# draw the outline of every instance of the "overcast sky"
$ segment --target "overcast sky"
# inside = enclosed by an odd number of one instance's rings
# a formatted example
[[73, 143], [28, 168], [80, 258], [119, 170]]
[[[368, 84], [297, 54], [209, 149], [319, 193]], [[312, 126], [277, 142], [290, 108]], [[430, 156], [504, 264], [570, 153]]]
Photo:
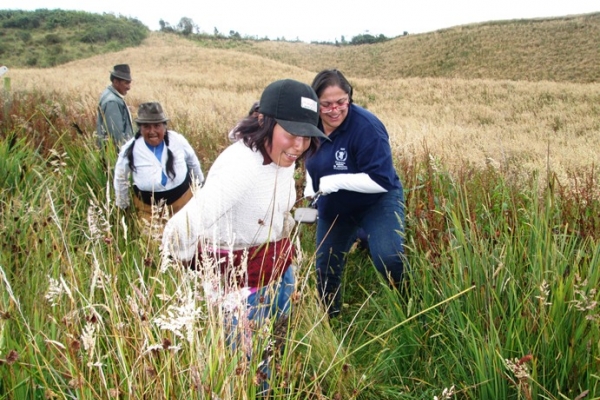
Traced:
[[366, 33], [391, 37], [402, 35], [405, 31], [412, 35], [465, 24], [510, 19], [551, 17], [600, 12], [600, 1], [578, 0], [400, 0], [307, 0], [298, 1], [278, 0], [148, 0], [144, 1], [124, 0], [4, 0], [2, 8], [27, 10], [50, 9], [78, 10], [99, 13], [110, 13], [138, 19], [152, 30], [158, 30], [161, 19], [175, 27], [182, 17], [191, 18], [201, 31], [212, 34], [215, 28], [226, 36], [233, 30], [244, 36], [267, 37], [271, 39], [284, 38], [288, 40], [298, 39], [307, 42], [340, 40], [342, 35], [348, 40], [357, 35]]

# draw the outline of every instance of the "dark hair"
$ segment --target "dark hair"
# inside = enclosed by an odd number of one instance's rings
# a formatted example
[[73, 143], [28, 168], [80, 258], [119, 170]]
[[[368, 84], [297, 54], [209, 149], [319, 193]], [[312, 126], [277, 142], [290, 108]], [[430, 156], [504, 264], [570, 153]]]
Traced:
[[[174, 157], [170, 149], [168, 148], [169, 144], [168, 130], [166, 130], [164, 140], [167, 150], [167, 158], [166, 167], [167, 175], [173, 180], [176, 176], [174, 168]], [[131, 171], [135, 172], [136, 168], [134, 164], [133, 149], [136, 141], [141, 135], [141, 128], [136, 132], [134, 140], [126, 151], [125, 154], [129, 162], [129, 166]], [[163, 124], [166, 126], [166, 123]]]
[[252, 116], [255, 112], [259, 112], [259, 101], [255, 101], [249, 111], [248, 116]]
[[[271, 146], [273, 137], [273, 132], [277, 121], [272, 117], [261, 114], [262, 116], [262, 122], [260, 117], [258, 118], [249, 116], [243, 119], [235, 128], [236, 135], [242, 140], [246, 146], [254, 150], [260, 151], [263, 156], [268, 155], [267, 148]], [[301, 159], [314, 153], [317, 149], [319, 145], [319, 140], [315, 137], [311, 137], [310, 144], [307, 150], [298, 158]]]
[[311, 85], [311, 86], [316, 93], [317, 97], [321, 97], [322, 93], [329, 87], [336, 86], [340, 88], [348, 94], [350, 104], [354, 103], [352, 97], [353, 93], [353, 89], [349, 82], [341, 72], [336, 69], [325, 69], [318, 73], [315, 77]]

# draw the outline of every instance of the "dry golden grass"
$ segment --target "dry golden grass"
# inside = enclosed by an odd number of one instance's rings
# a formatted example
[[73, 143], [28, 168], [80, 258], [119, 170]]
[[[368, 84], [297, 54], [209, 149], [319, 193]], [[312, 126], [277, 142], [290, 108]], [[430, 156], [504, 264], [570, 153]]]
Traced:
[[540, 19], [514, 20], [465, 25], [428, 33], [399, 37], [384, 43], [370, 45], [341, 47], [282, 42], [257, 42], [247, 51], [316, 72], [324, 67], [336, 67], [355, 77], [387, 79], [418, 77], [438, 77], [472, 79], [520, 80], [537, 81], [545, 80], [587, 83], [600, 81], [600, 53], [598, 45], [600, 41], [600, 12], [566, 17]]
[[[421, 157], [426, 149], [445, 166], [455, 170], [467, 164], [482, 166], [490, 164], [503, 170], [526, 175], [535, 170], [544, 172], [549, 168], [563, 178], [569, 169], [586, 168], [598, 163], [597, 151], [600, 147], [600, 84], [595, 84], [419, 78], [389, 80], [360, 78], [348, 72], [348, 77], [355, 87], [355, 101], [373, 111], [388, 127], [396, 157]], [[29, 90], [56, 91], [70, 96], [72, 103], [62, 105], [72, 118], [83, 115], [85, 131], [92, 132], [95, 128], [96, 104], [100, 93], [109, 83], [109, 71], [114, 64], [126, 62], [131, 65], [134, 82], [127, 98], [135, 114], [139, 103], [153, 100], [161, 102], [172, 120], [171, 127], [187, 135], [203, 159], [204, 165], [209, 166], [216, 153], [227, 144], [226, 133], [259, 96], [263, 87], [275, 79], [292, 78], [309, 83], [316, 73], [260, 56], [228, 50], [206, 49], [172, 35], [154, 33], [139, 47], [78, 61], [50, 69], [14, 69], [9, 72], [13, 91]], [[301, 45], [298, 57], [310, 57], [309, 53], [303, 53], [305, 46]]]

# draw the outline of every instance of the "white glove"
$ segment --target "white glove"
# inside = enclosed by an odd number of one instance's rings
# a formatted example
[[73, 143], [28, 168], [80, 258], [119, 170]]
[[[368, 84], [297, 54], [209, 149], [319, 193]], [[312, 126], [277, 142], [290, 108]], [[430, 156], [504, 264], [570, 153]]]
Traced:
[[323, 196], [325, 195], [336, 192], [340, 189], [338, 185], [339, 179], [338, 175], [329, 175], [321, 178], [319, 184], [319, 190]]
[[306, 182], [303, 193], [304, 197], [314, 197], [315, 193], [313, 189], [313, 184], [312, 179], [308, 171], [306, 171], [306, 179], [305, 177]]

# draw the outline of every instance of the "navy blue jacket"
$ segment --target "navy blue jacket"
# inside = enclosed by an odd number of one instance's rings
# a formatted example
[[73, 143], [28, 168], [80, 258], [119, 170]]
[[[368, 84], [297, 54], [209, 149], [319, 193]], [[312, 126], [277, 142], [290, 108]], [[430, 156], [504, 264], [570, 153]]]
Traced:
[[[305, 164], [313, 183], [313, 189], [316, 193], [319, 188], [319, 182], [322, 177], [335, 174], [345, 174], [366, 173], [374, 181], [388, 191], [403, 188], [394, 167], [388, 134], [384, 125], [374, 114], [352, 103], [348, 110], [348, 114], [343, 123], [328, 136], [331, 141], [321, 139], [320, 148], [316, 153], [306, 160]], [[338, 215], [345, 215], [354, 214], [361, 211], [375, 203], [382, 194], [378, 193], [372, 194], [343, 190], [319, 197], [317, 205], [320, 217], [328, 219], [334, 218]], [[318, 127], [323, 130], [321, 121]]]

